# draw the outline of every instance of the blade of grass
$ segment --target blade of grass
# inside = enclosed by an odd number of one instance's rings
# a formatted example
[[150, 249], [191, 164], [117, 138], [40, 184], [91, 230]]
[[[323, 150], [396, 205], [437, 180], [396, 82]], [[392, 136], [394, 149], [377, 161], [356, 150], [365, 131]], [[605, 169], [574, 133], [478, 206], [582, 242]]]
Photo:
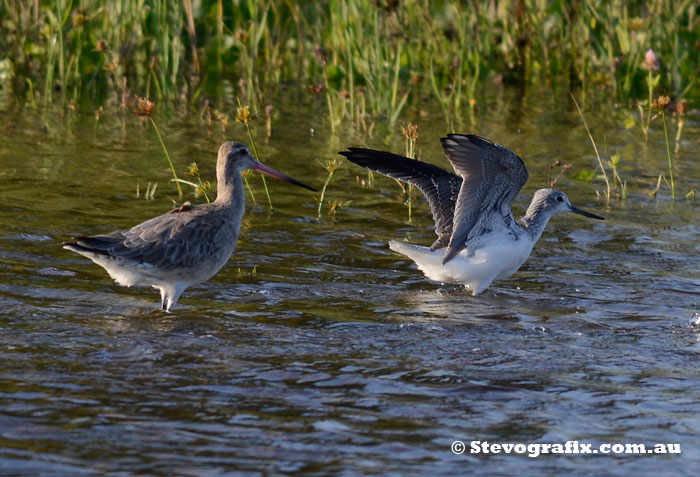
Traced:
[[590, 140], [592, 144], [597, 158], [599, 166], [601, 170], [606, 184], [607, 190], [606, 198], [609, 202], [611, 195], [611, 187], [601, 158], [599, 153], [594, 139], [593, 138], [584, 116], [574, 95], [570, 91], [570, 95], [578, 111], [583, 123]]

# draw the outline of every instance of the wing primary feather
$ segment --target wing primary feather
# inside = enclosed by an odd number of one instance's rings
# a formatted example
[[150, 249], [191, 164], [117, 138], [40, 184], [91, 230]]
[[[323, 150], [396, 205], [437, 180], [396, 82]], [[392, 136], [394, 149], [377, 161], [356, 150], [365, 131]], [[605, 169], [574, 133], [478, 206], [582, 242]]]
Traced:
[[528, 179], [527, 170], [522, 160], [510, 150], [487, 139], [474, 135], [450, 134], [441, 140], [444, 153], [456, 171], [463, 179], [456, 204], [454, 216], [453, 231], [442, 264], [447, 263], [472, 241], [495, 227], [510, 228], [512, 223], [511, 204]]
[[452, 233], [453, 216], [457, 195], [461, 187], [462, 179], [458, 176], [446, 170], [431, 164], [388, 152], [362, 148], [350, 148], [346, 151], [338, 152], [350, 161], [356, 164], [387, 176], [416, 186], [425, 196], [428, 200], [435, 223], [438, 240], [432, 245], [437, 249], [446, 246]]
[[446, 263], [477, 238], [495, 228], [512, 228], [513, 222], [511, 204], [528, 179], [528, 172], [521, 158], [508, 149], [480, 136], [472, 135], [450, 134], [441, 139], [443, 151], [457, 175], [433, 165], [391, 153], [363, 148], [350, 148], [339, 153], [354, 163], [392, 178], [415, 185], [428, 199], [435, 222], [438, 238], [430, 247], [431, 251], [446, 247], [442, 264]]

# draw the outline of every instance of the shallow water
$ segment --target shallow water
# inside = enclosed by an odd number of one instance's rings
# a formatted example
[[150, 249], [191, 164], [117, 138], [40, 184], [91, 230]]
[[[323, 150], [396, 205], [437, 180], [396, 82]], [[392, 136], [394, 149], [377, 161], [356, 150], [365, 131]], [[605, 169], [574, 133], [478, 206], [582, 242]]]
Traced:
[[[427, 203], [416, 201], [411, 222], [398, 185], [379, 176], [366, 188], [367, 172], [345, 162], [330, 183], [326, 199], [347, 202], [332, 219], [325, 210], [318, 220], [313, 193], [269, 179], [275, 209], [270, 213], [258, 177], [250, 176], [258, 205], [249, 204], [237, 249], [231, 262], [211, 282], [186, 290], [173, 314], [160, 313], [157, 291], [116, 287], [100, 267], [59, 247], [71, 234], [93, 234], [129, 226], [170, 209], [175, 189], [154, 132], [130, 115], [105, 116], [96, 124], [92, 115], [43, 114], [8, 106], [0, 118], [0, 196], [5, 204], [0, 213], [0, 474], [146, 474], [213, 475], [235, 471], [247, 473], [440, 474], [469, 473], [522, 474], [524, 470], [625, 475], [667, 472], [692, 475], [700, 462], [700, 369], [700, 329], [690, 322], [700, 310], [700, 214], [697, 203], [681, 197], [700, 186], [698, 115], [689, 115], [676, 162], [676, 183], [681, 198], [673, 204], [665, 185], [655, 200], [647, 195], [667, 166], [660, 122], [646, 143], [638, 129], [625, 130], [621, 111], [593, 107], [586, 113], [600, 146], [622, 153], [621, 174], [629, 183], [629, 198], [607, 204], [595, 195], [605, 187], [600, 179], [589, 185], [566, 174], [557, 182], [576, 205], [609, 218], [603, 223], [571, 215], [555, 217], [520, 272], [474, 298], [459, 287], [429, 283], [412, 264], [386, 247], [391, 237], [428, 245], [434, 240]], [[479, 133], [516, 150], [530, 169], [530, 179], [516, 205], [522, 213], [533, 190], [546, 184], [549, 164], [556, 159], [573, 165], [572, 173], [595, 168], [595, 157], [575, 110], [552, 100], [519, 101], [507, 95], [481, 105], [473, 124], [467, 115], [456, 130]], [[322, 123], [323, 103], [292, 100], [275, 113], [272, 137], [266, 138], [261, 123], [254, 124], [264, 162], [319, 188], [327, 176], [319, 164], [350, 144], [403, 151], [404, 139], [380, 118], [369, 136], [349, 128], [333, 137]], [[452, 454], [450, 444], [455, 440], [520, 443], [680, 443], [683, 455], [558, 455]], [[216, 147], [226, 139], [248, 140], [239, 124], [230, 125], [226, 135], [192, 117], [174, 114], [159, 119], [179, 172], [196, 159], [204, 178], [213, 178]], [[440, 112], [416, 110], [412, 121], [419, 123], [419, 147], [423, 159], [446, 167], [437, 141], [447, 130]], [[135, 199], [136, 188], [158, 181], [155, 200]]]

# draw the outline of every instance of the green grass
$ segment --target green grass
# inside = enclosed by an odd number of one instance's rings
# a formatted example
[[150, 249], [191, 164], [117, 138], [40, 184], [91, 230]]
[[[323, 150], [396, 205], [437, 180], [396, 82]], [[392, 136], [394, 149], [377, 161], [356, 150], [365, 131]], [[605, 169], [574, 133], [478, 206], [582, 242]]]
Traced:
[[[480, 88], [493, 82], [578, 91], [584, 102], [590, 95], [628, 103], [633, 108], [638, 100], [648, 99], [650, 72], [642, 67], [646, 50], [653, 48], [661, 62], [657, 90], [673, 97], [697, 98], [697, 73], [700, 63], [695, 47], [700, 43], [700, 10], [693, 0], [646, 1], [594, 0], [563, 1], [501, 0], [471, 2], [408, 0], [355, 0], [332, 2], [181, 0], [117, 0], [109, 2], [94, 0], [18, 1], [0, 0], [0, 49], [11, 64], [13, 93], [28, 104], [84, 103], [118, 107], [124, 94], [141, 95], [161, 101], [186, 101], [193, 106], [201, 99], [221, 100], [232, 87], [256, 115], [265, 105], [260, 102], [277, 94], [282, 83], [293, 82], [303, 89], [312, 84], [323, 85], [331, 128], [343, 121], [361, 121], [363, 115], [383, 116], [395, 122], [407, 102], [429, 98], [440, 102], [448, 122], [464, 108], [472, 108]], [[318, 59], [319, 46], [325, 51], [323, 62]]]
[[670, 149], [669, 139], [665, 112], [663, 106], [660, 113], [662, 118], [665, 138], [666, 149], [669, 169], [670, 187], [673, 201], [676, 197], [675, 180], [674, 182], [673, 168], [674, 170], [672, 155]]

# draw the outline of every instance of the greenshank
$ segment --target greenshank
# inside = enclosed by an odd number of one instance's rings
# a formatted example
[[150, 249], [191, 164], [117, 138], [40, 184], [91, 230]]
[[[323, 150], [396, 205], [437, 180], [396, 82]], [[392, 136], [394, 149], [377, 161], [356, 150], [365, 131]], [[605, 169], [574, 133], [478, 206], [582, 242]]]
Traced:
[[434, 165], [386, 152], [361, 148], [351, 148], [340, 153], [353, 163], [415, 186], [426, 196], [430, 205], [438, 238], [429, 248], [395, 241], [388, 242], [391, 249], [410, 258], [429, 279], [439, 282], [465, 284], [475, 296], [488, 288], [493, 281], [506, 278], [515, 273], [527, 259], [548, 222], [553, 216], [563, 212], [572, 212], [587, 217], [600, 220], [604, 218], [573, 206], [564, 192], [550, 188], [537, 190], [524, 216], [516, 221], [513, 215], [511, 204], [528, 179], [528, 172], [521, 158], [507, 148], [475, 135], [450, 134], [441, 140], [444, 153], [457, 174], [452, 173]]
[[73, 241], [63, 244], [65, 248], [88, 258], [105, 269], [118, 284], [125, 286], [150, 286], [160, 290], [162, 310], [170, 311], [186, 288], [205, 281], [215, 275], [227, 262], [235, 249], [245, 208], [245, 194], [241, 173], [247, 169], [255, 170], [313, 191], [317, 190], [257, 161], [243, 143], [227, 142], [219, 147], [216, 171], [217, 175], [217, 196], [215, 202], [194, 206], [188, 203], [165, 214], [148, 220], [129, 229], [88, 237], [74, 237]]

